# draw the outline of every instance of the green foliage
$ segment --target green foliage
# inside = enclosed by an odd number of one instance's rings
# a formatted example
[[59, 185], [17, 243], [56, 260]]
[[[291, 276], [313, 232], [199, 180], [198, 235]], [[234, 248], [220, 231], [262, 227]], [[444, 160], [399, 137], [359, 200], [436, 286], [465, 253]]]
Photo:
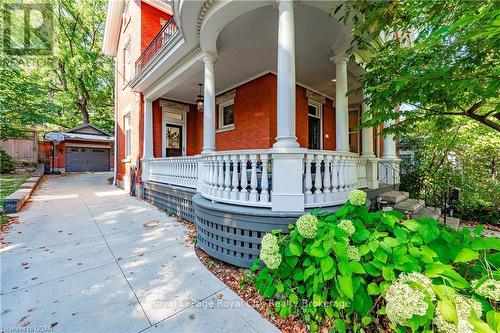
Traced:
[[5, 151], [0, 149], [0, 173], [4, 174], [5, 173], [9, 173], [15, 170], [15, 166], [11, 156], [6, 153]]
[[[481, 230], [464, 230], [457, 232], [442, 226], [435, 220], [423, 217], [417, 220], [401, 220], [402, 214], [398, 212], [368, 212], [366, 208], [347, 203], [335, 213], [321, 212], [312, 213], [318, 218], [316, 237], [305, 239], [294, 225], [289, 225], [289, 234], [278, 235], [279, 254], [283, 259], [277, 269], [270, 269], [258, 258], [251, 268], [255, 273], [254, 284], [263, 296], [274, 301], [276, 311], [280, 316], [299, 315], [308, 323], [313, 331], [321, 325], [334, 328], [340, 332], [359, 332], [372, 326], [383, 326], [385, 322], [386, 304], [385, 298], [389, 289], [404, 282], [416, 293], [426, 290], [425, 302], [430, 305], [423, 315], [414, 315], [404, 324], [414, 331], [423, 332], [432, 329], [435, 306], [446, 320], [456, 323], [457, 313], [454, 300], [473, 299], [482, 303], [483, 313], [480, 317], [471, 319], [475, 324], [490, 327], [498, 326], [495, 314], [498, 309], [495, 302], [475, 293], [476, 286], [488, 278], [498, 279], [500, 275], [494, 267], [499, 267], [500, 259], [497, 252], [500, 247], [500, 239], [480, 237]], [[429, 284], [415, 282], [409, 278], [403, 281], [402, 277], [411, 272], [423, 273]], [[355, 227], [355, 232], [350, 235], [342, 226], [349, 219]], [[494, 311], [489, 320], [484, 315], [487, 311]], [[393, 323], [393, 328], [400, 332], [406, 331]], [[350, 255], [354, 250], [359, 256], [354, 259]], [[479, 280], [471, 287], [470, 280]]]
[[107, 1], [103, 0], [54, 1], [50, 0], [45, 2], [53, 15], [54, 41], [53, 54], [45, 56], [34, 56], [30, 58], [10, 56], [0, 53], [0, 127], [0, 138], [22, 135], [26, 129], [45, 129], [53, 127], [71, 128], [80, 124], [90, 122], [109, 132], [113, 132], [113, 92], [114, 82], [113, 59], [102, 54], [100, 49], [103, 38]]
[[[460, 0], [438, 1], [417, 0], [407, 1], [383, 1], [357, 0], [346, 2], [336, 7], [335, 12], [343, 22], [352, 27], [353, 35], [351, 53], [357, 62], [365, 68], [365, 74], [361, 76], [362, 87], [368, 94], [367, 102], [371, 108], [365, 119], [367, 125], [380, 124], [389, 119], [396, 119], [401, 116], [401, 121], [386, 132], [409, 132], [416, 123], [432, 118], [440, 119], [444, 116], [466, 117], [500, 132], [500, 111], [498, 105], [498, 91], [500, 87], [498, 43], [500, 35], [498, 2], [493, 0], [477, 1], [464, 1]], [[401, 105], [411, 106], [397, 112]]]
[[454, 203], [454, 215], [466, 220], [495, 224], [500, 220], [500, 185], [498, 177], [498, 165], [500, 161], [500, 136], [493, 130], [474, 121], [466, 119], [448, 119], [446, 122], [431, 120], [421, 122], [413, 128], [411, 132], [403, 134], [401, 138], [401, 149], [413, 151], [415, 155], [412, 162], [403, 160], [401, 164], [401, 189], [409, 192], [411, 197], [428, 200], [428, 206], [435, 206], [434, 202], [440, 202], [432, 195], [442, 193], [453, 187], [461, 189], [459, 202]]

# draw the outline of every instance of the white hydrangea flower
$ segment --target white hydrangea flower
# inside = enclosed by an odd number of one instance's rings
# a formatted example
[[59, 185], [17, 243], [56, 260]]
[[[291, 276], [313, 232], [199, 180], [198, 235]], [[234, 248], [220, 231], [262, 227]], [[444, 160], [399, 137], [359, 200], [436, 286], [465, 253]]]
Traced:
[[424, 316], [428, 309], [429, 305], [425, 300], [425, 294], [421, 290], [414, 288], [407, 284], [396, 281], [388, 289], [385, 297], [386, 303], [386, 313], [390, 321], [395, 324], [406, 326], [408, 321], [414, 316]]
[[355, 206], [364, 206], [366, 203], [367, 196], [365, 192], [360, 190], [354, 190], [350, 192], [348, 198], [350, 203]]
[[345, 230], [348, 234], [350, 237], [356, 231], [355, 227], [352, 222], [351, 220], [341, 220], [338, 225], [339, 228]]
[[264, 262], [268, 268], [273, 269], [278, 268], [281, 263], [282, 259], [279, 253], [279, 249], [278, 240], [276, 236], [268, 233], [263, 236], [261, 243], [260, 257]]
[[474, 311], [477, 316], [480, 317], [482, 316], [482, 307], [481, 303], [473, 299], [464, 297], [460, 295], [455, 298], [455, 305], [458, 317], [465, 320], [469, 319], [471, 314], [471, 310]]
[[348, 246], [347, 247], [347, 255], [348, 259], [354, 261], [358, 261], [360, 260], [360, 256], [358, 248], [356, 246], [352, 246], [350, 245]]
[[275, 269], [279, 267], [282, 261], [281, 255], [278, 253], [268, 253], [266, 252], [262, 253], [261, 251], [260, 257], [264, 262], [269, 269]]
[[473, 327], [468, 321], [463, 319], [459, 319], [457, 324], [445, 320], [438, 308], [436, 308], [435, 315], [433, 319], [433, 323], [436, 327], [438, 332], [445, 333], [474, 333]]
[[481, 318], [482, 312], [481, 304], [475, 300], [471, 299], [458, 295], [454, 300], [455, 304], [455, 308], [457, 313], [458, 320], [457, 324], [445, 320], [440, 311], [439, 308], [436, 307], [435, 315], [433, 319], [433, 324], [435, 325], [439, 332], [446, 333], [473, 333], [473, 327], [468, 320], [471, 315], [471, 311], [474, 311]]
[[500, 281], [498, 281], [491, 279], [486, 279], [478, 288], [477, 286], [476, 292], [477, 294], [495, 301], [498, 302], [500, 301]]
[[261, 252], [274, 253], [278, 252], [279, 251], [278, 240], [276, 236], [272, 234], [268, 233], [263, 236], [261, 243]]
[[310, 214], [307, 214], [302, 216], [298, 219], [296, 223], [299, 234], [308, 239], [315, 238], [317, 233], [317, 225], [318, 221], [316, 217]]
[[413, 272], [409, 273], [403, 273], [397, 278], [401, 282], [413, 282], [418, 284], [422, 286], [427, 292], [433, 301], [436, 298], [434, 290], [432, 288], [432, 283], [431, 279], [424, 275], [420, 273], [416, 272]]

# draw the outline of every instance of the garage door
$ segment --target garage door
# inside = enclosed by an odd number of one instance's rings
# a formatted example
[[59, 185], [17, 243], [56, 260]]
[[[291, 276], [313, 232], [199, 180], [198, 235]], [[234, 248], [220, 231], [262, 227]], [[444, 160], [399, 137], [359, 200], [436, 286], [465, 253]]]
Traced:
[[103, 148], [75, 147], [67, 147], [66, 152], [66, 172], [79, 172], [102, 171], [109, 171], [110, 169], [109, 162], [110, 150]]

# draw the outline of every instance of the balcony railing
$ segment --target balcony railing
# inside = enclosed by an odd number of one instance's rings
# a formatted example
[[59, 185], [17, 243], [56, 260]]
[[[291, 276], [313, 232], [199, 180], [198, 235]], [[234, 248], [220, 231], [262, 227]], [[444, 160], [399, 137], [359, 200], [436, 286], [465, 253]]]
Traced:
[[175, 21], [172, 16], [164, 25], [148, 46], [143, 52], [135, 64], [135, 71], [136, 75], [141, 71], [158, 52], [161, 49], [175, 36], [178, 31], [178, 28]]

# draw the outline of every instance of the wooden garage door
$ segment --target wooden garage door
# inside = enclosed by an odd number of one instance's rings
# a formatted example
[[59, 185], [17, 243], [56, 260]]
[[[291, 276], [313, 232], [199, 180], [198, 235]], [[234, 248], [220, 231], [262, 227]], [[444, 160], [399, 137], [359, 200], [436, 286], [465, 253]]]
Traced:
[[104, 171], [109, 171], [110, 169], [109, 161], [110, 151], [109, 149], [101, 148], [77, 147], [67, 147], [66, 152], [66, 172], [81, 172]]

